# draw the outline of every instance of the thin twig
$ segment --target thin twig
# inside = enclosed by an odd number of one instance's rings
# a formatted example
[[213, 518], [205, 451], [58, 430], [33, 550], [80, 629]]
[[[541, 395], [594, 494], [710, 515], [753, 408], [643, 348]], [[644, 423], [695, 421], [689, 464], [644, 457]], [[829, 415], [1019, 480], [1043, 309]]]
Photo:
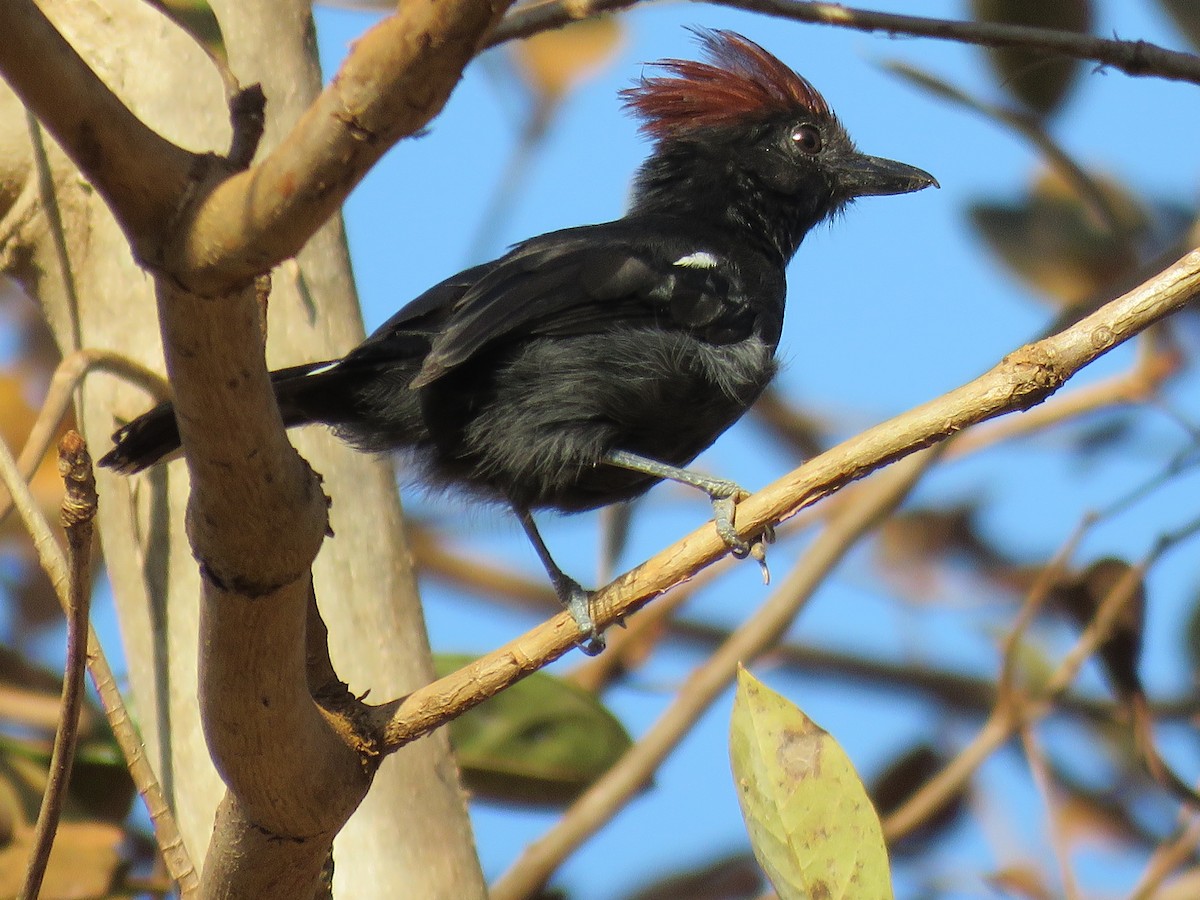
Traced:
[[69, 431], [59, 443], [59, 470], [66, 486], [60, 517], [67, 537], [69, 565], [69, 609], [67, 619], [66, 661], [63, 681], [60, 718], [53, 745], [48, 778], [36, 825], [32, 851], [21, 900], [35, 900], [39, 895], [67, 791], [77, 743], [80, 710], [82, 706], [89, 616], [91, 550], [94, 518], [98, 503], [91, 460], [82, 437], [76, 431]]
[[998, 443], [1019, 438], [1109, 407], [1143, 402], [1154, 395], [1169, 378], [1180, 370], [1183, 361], [1176, 355], [1165, 353], [1140, 354], [1132, 369], [1056, 397], [1021, 416], [998, 420], [964, 435], [957, 441], [951, 453], [954, 458], [976, 452]]
[[[1157, 559], [1168, 545], [1161, 541], [1141, 565], [1131, 566], [1098, 606], [1094, 616], [1035, 697], [1023, 702], [1016, 702], [1010, 691], [1007, 701], [1003, 692], [992, 714], [969, 744], [940, 772], [910, 796], [908, 800], [883, 821], [884, 838], [891, 842], [907, 834], [948, 798], [957, 793], [980, 765], [1012, 737], [1021, 724], [1033, 724], [1053, 711], [1055, 704], [1074, 680], [1083, 664], [1106, 638], [1143, 577], [1150, 561]], [[1026, 605], [1031, 608], [1036, 605], [1031, 601]]]
[[491, 887], [491, 900], [515, 900], [529, 896], [549, 878], [564, 858], [616, 814], [647, 781], [702, 715], [731, 682], [740, 663], [749, 663], [770, 649], [778, 641], [815, 590], [850, 549], [898, 505], [929, 466], [941, 456], [940, 448], [913, 455], [881, 475], [871, 490], [864, 491], [854, 502], [845, 504], [810, 546], [801, 562], [759, 610], [731, 634], [730, 638], [690, 675], [675, 700], [653, 726], [610, 770], [580, 797], [549, 832], [526, 848], [520, 859]]
[[1193, 857], [1200, 845], [1200, 816], [1196, 816], [1192, 820], [1177, 838], [1159, 847], [1151, 857], [1141, 877], [1129, 895], [1129, 900], [1151, 900], [1158, 895], [1158, 889], [1166, 879], [1181, 865]]
[[[789, 642], [772, 649], [772, 660], [795, 670], [860, 681], [870, 685], [924, 695], [945, 706], [972, 714], [988, 714], [997, 700], [997, 687], [993, 681], [936, 668], [921, 668], [814, 645]], [[410, 535], [413, 553], [419, 572], [491, 602], [502, 602], [533, 613], [558, 610], [560, 603], [545, 580], [529, 578], [498, 565], [448, 548], [425, 527], [418, 526]], [[610, 656], [627, 634], [636, 634], [644, 622], [662, 603], [658, 600], [630, 620], [628, 629], [611, 631], [606, 652], [579, 665], [568, 677], [590, 691], [608, 683], [621, 661], [595, 670], [591, 667]], [[663, 626], [666, 638], [707, 653], [728, 639], [731, 629], [687, 618], [674, 618]], [[1120, 708], [1109, 699], [1073, 693], [1063, 696], [1059, 709], [1097, 721], [1111, 721]], [[1149, 710], [1158, 719], [1187, 719], [1200, 714], [1200, 700], [1190, 691], [1171, 697], [1154, 700]], [[955, 441], [947, 456], [953, 455], [959, 441], [970, 436], [968, 432]]]
[[[721, 5], [769, 14], [778, 18], [868, 32], [882, 31], [892, 35], [908, 35], [995, 47], [1022, 47], [1096, 62], [1119, 69], [1132, 76], [1155, 76], [1200, 84], [1200, 57], [1167, 49], [1147, 42], [1111, 40], [1073, 32], [1000, 24], [949, 20], [878, 12], [829, 3], [798, 0], [717, 0]], [[611, 13], [633, 6], [637, 0], [551, 0], [514, 9], [492, 32], [488, 44], [493, 45], [560, 27], [577, 20]]]
[[974, 737], [946, 766], [911, 795], [904, 803], [882, 821], [885, 838], [889, 844], [901, 839], [932, 815], [961, 790], [964, 784], [992, 753], [1009, 739], [1019, 720], [1017, 715], [1022, 706], [1014, 687], [1017, 656], [1022, 635], [1041, 607], [1078, 543], [1086, 532], [1089, 522], [1085, 520], [1043, 569], [1030, 589], [1002, 646], [1002, 664], [996, 692], [996, 702], [989, 716]]
[[1050, 840], [1059, 868], [1066, 900], [1080, 900], [1081, 894], [1071, 866], [1067, 832], [1061, 811], [1058, 807], [1049, 771], [1031, 725], [1024, 722], [1018, 731], [1035, 786], [1042, 796], [1045, 807]]
[[[31, 479], [50, 446], [59, 427], [72, 405], [75, 390], [86, 375], [95, 370], [110, 372], [140, 386], [159, 402], [170, 397], [169, 385], [162, 376], [123, 355], [110, 351], [94, 349], [82, 349], [69, 354], [61, 360], [52, 377], [44, 402], [17, 461], [17, 466], [22, 478], [27, 482]], [[10, 513], [13, 507], [11, 496], [0, 487], [0, 522]]]
[[[124, 757], [132, 779], [145, 804], [169, 873], [179, 884], [182, 898], [192, 896], [199, 886], [199, 879], [185, 847], [176, 822], [118, 689], [114, 676], [94, 630], [89, 626], [87, 630], [87, 665], [107, 719]], [[47, 574], [65, 611], [70, 611], [67, 567], [63, 553], [20, 472], [7, 444], [0, 440], [0, 482], [8, 488], [16, 508], [39, 556], [40, 563]]]
[[1090, 528], [1094, 526], [1094, 517], [1085, 516], [1049, 562], [1042, 568], [1027, 594], [1014, 623], [1006, 637], [1002, 649], [1002, 663], [998, 686], [998, 704], [1014, 705], [1020, 702], [1019, 691], [1016, 682], [1021, 648], [1025, 633], [1040, 611], [1056, 585], [1062, 582], [1067, 570], [1067, 565]]

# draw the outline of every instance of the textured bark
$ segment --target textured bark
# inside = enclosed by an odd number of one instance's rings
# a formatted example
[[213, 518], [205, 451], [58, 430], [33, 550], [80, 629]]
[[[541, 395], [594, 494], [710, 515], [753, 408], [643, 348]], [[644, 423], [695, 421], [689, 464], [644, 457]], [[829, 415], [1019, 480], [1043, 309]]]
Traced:
[[[178, 462], [131, 480], [100, 472], [100, 531], [117, 601], [136, 713], [151, 757], [175, 804], [187, 847], [198, 864], [204, 856], [224, 788], [207, 751], [197, 705], [200, 578], [183, 528], [188, 472]], [[32, 126], [13, 95], [0, 85], [0, 266], [41, 303], [64, 353], [82, 346], [116, 350], [155, 367], [163, 366], [151, 279], [134, 261], [126, 238], [99, 197], [42, 131]], [[334, 500], [329, 519], [337, 537], [326, 541], [314, 570], [317, 595], [326, 611], [333, 664], [352, 690], [382, 697], [400, 695], [429, 680], [431, 668], [390, 466], [336, 448], [328, 435], [313, 430], [295, 439]], [[342, 831], [337, 843], [335, 885], [339, 896], [465, 898], [484, 895], [463, 801], [444, 738], [437, 736], [414, 745], [380, 768], [367, 800]], [[41, 6], [89, 64], [135, 113], [162, 136], [188, 150], [224, 152], [231, 134], [219, 77], [191, 40], [141, 0], [48, 0]], [[334, 221], [317, 232], [296, 259], [275, 270], [269, 317], [268, 361], [273, 365], [338, 355], [362, 336], [340, 223]], [[268, 100], [264, 150], [276, 143], [319, 91], [308, 6], [302, 2], [237, 2], [213, 3], [224, 30], [233, 70], [244, 84], [262, 81]], [[131, 418], [151, 402], [140, 390], [97, 373], [86, 380], [79, 405], [82, 429], [94, 451], [102, 453], [117, 418]], [[39, 143], [45, 147], [45, 166], [39, 164]]]

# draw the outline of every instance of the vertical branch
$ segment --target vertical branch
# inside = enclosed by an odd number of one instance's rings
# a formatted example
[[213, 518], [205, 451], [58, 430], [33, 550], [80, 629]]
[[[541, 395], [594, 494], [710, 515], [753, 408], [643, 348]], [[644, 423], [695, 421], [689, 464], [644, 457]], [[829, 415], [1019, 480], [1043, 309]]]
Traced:
[[1043, 798], [1051, 846], [1058, 863], [1066, 900], [1080, 900], [1080, 889], [1071, 867], [1068, 830], [1061, 810], [1055, 796], [1054, 789], [1045, 759], [1037, 742], [1031, 723], [1022, 722], [1018, 731], [1034, 783]]
[[[108, 721], [124, 757], [135, 786], [145, 802], [168, 872], [178, 882], [183, 898], [191, 895], [198, 887], [199, 879], [181, 838], [176, 822], [118, 689], [111, 669], [93, 629], [87, 624], [86, 654], [87, 666], [98, 693]], [[5, 443], [0, 440], [0, 481], [8, 490], [38, 553], [40, 563], [52, 582], [64, 610], [70, 610], [67, 564], [48, 524], [40, 513], [27, 484], [20, 476], [16, 461]]]
[[79, 718], [82, 702], [89, 616], [90, 558], [94, 519], [98, 503], [91, 460], [81, 435], [70, 430], [59, 443], [59, 471], [64, 480], [66, 491], [61, 511], [61, 521], [67, 533], [69, 576], [66, 654], [59, 723], [54, 740], [49, 775], [37, 821], [32, 852], [21, 898], [36, 898], [39, 894], [52, 848], [68, 786], [77, 743]]

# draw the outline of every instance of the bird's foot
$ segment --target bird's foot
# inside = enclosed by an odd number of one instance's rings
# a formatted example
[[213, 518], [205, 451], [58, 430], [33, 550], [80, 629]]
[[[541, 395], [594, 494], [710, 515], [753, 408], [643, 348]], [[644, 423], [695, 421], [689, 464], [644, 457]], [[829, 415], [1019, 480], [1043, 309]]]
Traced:
[[762, 570], [765, 583], [769, 583], [769, 570], [766, 563], [766, 545], [775, 541], [774, 527], [768, 525], [748, 542], [739, 536], [734, 523], [737, 502], [749, 496], [749, 492], [734, 482], [678, 467], [623, 450], [611, 450], [604, 456], [603, 463], [689, 485], [705, 492], [713, 503], [714, 523], [718, 533], [736, 558], [752, 557], [758, 561]]
[[564, 575], [562, 581], [555, 585], [560, 600], [577, 624], [580, 634], [579, 647], [588, 657], [597, 655], [607, 646], [604, 637], [591, 616], [591, 600], [594, 592], [586, 590], [571, 578]]
[[754, 558], [761, 568], [765, 585], [770, 583], [770, 574], [766, 559], [766, 547], [775, 541], [775, 532], [773, 526], [768, 526], [759, 534], [746, 541], [738, 535], [735, 523], [737, 503], [749, 496], [749, 492], [733, 482], [719, 479], [710, 479], [710, 484], [705, 488], [711, 499], [714, 512], [714, 524], [719, 535], [737, 559]]

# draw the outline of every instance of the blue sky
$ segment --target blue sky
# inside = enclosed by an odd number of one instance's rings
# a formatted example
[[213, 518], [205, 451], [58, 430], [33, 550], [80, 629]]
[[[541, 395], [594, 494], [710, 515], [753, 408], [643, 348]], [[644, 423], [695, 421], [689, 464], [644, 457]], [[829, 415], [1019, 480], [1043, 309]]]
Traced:
[[[1016, 197], [1040, 165], [1029, 145], [978, 116], [933, 100], [880, 69], [884, 60], [905, 59], [985, 98], [1003, 99], [978, 48], [922, 39], [896, 39], [773, 20], [715, 6], [672, 4], [639, 6], [623, 17], [624, 45], [613, 63], [569, 98], [528, 170], [500, 228], [483, 239], [491, 256], [530, 234], [620, 216], [645, 145], [615, 99], [650, 60], [696, 52], [684, 25], [732, 28], [756, 40], [800, 71], [822, 91], [863, 150], [921, 166], [937, 176], [943, 189], [895, 198], [868, 198], [807, 239], [791, 268], [782, 383], [790, 398], [831, 418], [844, 436], [940, 394], [987, 369], [1046, 325], [1050, 310], [995, 262], [968, 228], [964, 210], [972, 199]], [[473, 262], [478, 224], [516, 145], [527, 108], [498, 60], [474, 63], [425, 136], [400, 143], [355, 192], [346, 208], [347, 227], [368, 331], [425, 288]], [[1163, 416], [1137, 428], [1136, 451], [1084, 467], [1062, 452], [1064, 437], [1046, 438], [943, 467], [918, 490], [919, 501], [985, 498], [984, 529], [1030, 560], [1047, 558], [1087, 511], [1104, 506], [1159, 470], [1170, 453], [1187, 445], [1184, 433]], [[665, 867], [705, 861], [746, 844], [725, 758], [728, 697], [697, 728], [643, 796], [565, 865], [561, 878], [579, 900], [615, 898]], [[1197, 189], [1195, 87], [1090, 68], [1051, 130], [1081, 164], [1116, 176], [1140, 195], [1194, 205]], [[959, 585], [927, 606], [907, 606], [892, 599], [868, 553], [860, 549], [822, 590], [794, 630], [797, 638], [895, 659], [918, 659], [985, 675], [996, 672], [995, 633], [1012, 611]], [[1003, 752], [982, 771], [987, 825], [970, 824], [938, 847], [936, 860], [951, 877], [942, 897], [986, 896], [977, 875], [1025, 858], [1049, 865], [1044, 818], [1021, 759]], [[769, 679], [837, 737], [866, 775], [919, 736], [935, 735], [952, 747], [972, 734], [976, 722], [934, 715], [914, 702], [812, 678], [773, 678]], [[1177, 633], [1199, 579], [1185, 547], [1153, 572], [1145, 676], [1153, 692], [1186, 688]], [[1200, 478], [1185, 477], [1089, 535], [1078, 557], [1084, 562], [1109, 552], [1136, 559], [1163, 529], [1200, 513]], [[482, 652], [530, 625], [439, 587], [427, 589], [428, 619], [436, 648]], [[409, 494], [405, 504], [470, 535], [463, 543], [537, 576], [537, 561], [507, 514]], [[700, 460], [704, 467], [755, 489], [781, 475], [791, 464], [749, 423], [737, 426]], [[650, 724], [699, 657], [667, 653], [606, 699], [635, 733]], [[707, 504], [660, 487], [640, 511], [624, 567], [704, 522]], [[478, 807], [474, 816], [485, 867], [493, 877], [553, 821], [548, 815]], [[1185, 45], [1153, 3], [1099, 2], [1096, 34], [1143, 39], [1184, 50]], [[597, 517], [549, 518], [543, 531], [562, 566], [586, 582], [596, 567]], [[688, 613], [732, 624], [766, 597], [748, 565], [693, 602]], [[1129, 887], [1143, 860], [1103, 848], [1077, 858], [1084, 884], [1098, 890]], [[364, 13], [319, 9], [319, 40], [328, 72], [372, 18]], [[870, 8], [960, 18], [967, 4], [878, 2]], [[1120, 350], [1080, 377], [1079, 384], [1129, 366], [1131, 354]], [[783, 575], [801, 546], [793, 541], [775, 549], [773, 569]], [[1172, 758], [1192, 778], [1200, 771], [1193, 743]], [[1196, 420], [1193, 377], [1173, 400]], [[900, 872], [897, 897], [913, 889]], [[1102, 689], [1092, 672], [1085, 684]]]

